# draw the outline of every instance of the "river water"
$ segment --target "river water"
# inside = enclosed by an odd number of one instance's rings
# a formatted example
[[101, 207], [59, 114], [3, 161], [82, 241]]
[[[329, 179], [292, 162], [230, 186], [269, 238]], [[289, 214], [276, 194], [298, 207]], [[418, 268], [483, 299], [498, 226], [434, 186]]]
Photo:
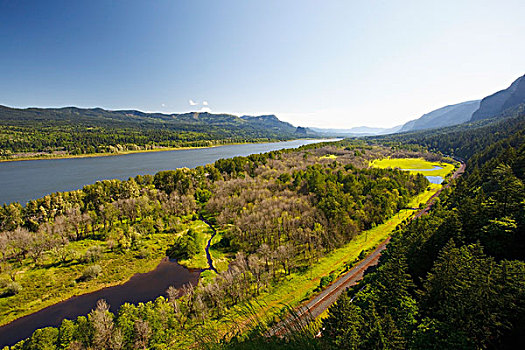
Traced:
[[152, 271], [147, 273], [134, 275], [130, 280], [123, 284], [111, 287], [104, 288], [94, 292], [73, 297], [16, 320], [0, 328], [0, 348], [8, 345], [12, 345], [19, 341], [29, 337], [37, 329], [49, 326], [59, 326], [64, 319], [75, 319], [81, 315], [86, 315], [95, 307], [98, 300], [103, 299], [107, 301], [112, 312], [116, 313], [119, 307], [126, 302], [135, 304], [156, 299], [159, 295], [166, 295], [165, 291], [171, 286], [179, 288], [188, 283], [197, 285], [201, 270], [195, 269], [188, 269], [166, 258]]
[[115, 179], [126, 180], [137, 175], [154, 174], [159, 171], [184, 167], [191, 168], [215, 162], [219, 159], [267, 152], [282, 149], [293, 148], [308, 144], [336, 140], [330, 139], [302, 139], [284, 142], [232, 145], [206, 148], [170, 151], [139, 153], [115, 156], [21, 161], [0, 163], [0, 205], [5, 203], [18, 202], [25, 204], [29, 200], [39, 198], [51, 193], [80, 189], [85, 185], [106, 179]]

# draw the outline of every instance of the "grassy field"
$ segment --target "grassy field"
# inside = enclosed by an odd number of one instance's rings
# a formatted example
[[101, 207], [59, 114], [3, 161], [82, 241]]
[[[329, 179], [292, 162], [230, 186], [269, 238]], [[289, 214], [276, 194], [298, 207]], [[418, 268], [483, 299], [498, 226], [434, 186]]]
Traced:
[[337, 156], [332, 154], [326, 154], [328, 155], [321, 156], [320, 159], [330, 159], [334, 160], [337, 159]]
[[[429, 162], [421, 158], [401, 158], [397, 159], [385, 158], [381, 159], [375, 160], [370, 163], [371, 166], [381, 168], [398, 168], [404, 170], [410, 171], [412, 173], [420, 173], [426, 176], [440, 176], [444, 178], [449, 173], [455, 168], [454, 164], [443, 162]], [[443, 169], [430, 170], [436, 167], [440, 167]]]
[[[190, 228], [197, 232], [197, 238], [199, 247], [201, 248], [198, 254], [189, 259], [177, 261], [178, 263], [188, 268], [193, 268], [206, 269], [209, 267], [205, 250], [207, 244], [213, 233], [212, 229], [204, 222], [200, 220], [194, 222], [185, 230], [179, 233], [178, 235], [184, 235]], [[222, 272], [227, 270], [231, 257], [226, 254], [217, 248], [216, 244], [222, 239], [222, 232], [219, 231], [212, 239], [210, 247], [210, 254], [213, 261], [213, 265], [217, 271]], [[201, 272], [200, 281], [202, 283], [206, 283], [212, 281], [216, 275], [215, 271], [209, 270]]]

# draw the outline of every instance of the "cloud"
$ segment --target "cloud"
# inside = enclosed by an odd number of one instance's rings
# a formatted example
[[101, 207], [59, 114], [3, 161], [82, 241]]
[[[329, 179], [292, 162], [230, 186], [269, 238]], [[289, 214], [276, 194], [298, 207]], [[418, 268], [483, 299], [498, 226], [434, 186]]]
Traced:
[[202, 103], [204, 106], [208, 106], [208, 102], [207, 101], [203, 101]]
[[194, 106], [198, 104], [192, 100], [191, 98], [188, 102], [191, 106]]
[[207, 107], [202, 107], [199, 111], [199, 112], [203, 112], [204, 114], [204, 112], [211, 113], [212, 109], [211, 111], [211, 108]]
[[162, 102], [161, 107], [165, 107], [167, 106], [163, 103]]

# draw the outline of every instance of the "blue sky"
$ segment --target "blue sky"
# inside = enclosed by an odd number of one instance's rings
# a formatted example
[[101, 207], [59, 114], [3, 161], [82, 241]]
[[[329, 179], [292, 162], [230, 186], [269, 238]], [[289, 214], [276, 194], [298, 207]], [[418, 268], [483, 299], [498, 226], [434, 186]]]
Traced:
[[200, 109], [238, 114], [273, 114], [296, 125], [347, 128], [354, 126], [393, 126], [445, 105], [483, 97], [507, 86], [525, 72], [525, 1], [517, 1], [242, 1], [32, 1], [0, 0], [0, 104], [17, 107], [94, 106], [110, 109], [136, 109], [145, 111], [180, 112]]

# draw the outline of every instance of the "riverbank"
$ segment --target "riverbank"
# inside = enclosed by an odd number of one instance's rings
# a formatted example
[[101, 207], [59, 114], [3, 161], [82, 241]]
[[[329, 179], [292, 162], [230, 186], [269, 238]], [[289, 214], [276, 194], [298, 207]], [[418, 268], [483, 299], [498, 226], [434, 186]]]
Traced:
[[189, 270], [168, 259], [164, 258], [153, 270], [145, 273], [137, 273], [124, 283], [115, 286], [103, 288], [96, 291], [73, 297], [16, 320], [0, 328], [0, 348], [6, 345], [12, 345], [32, 335], [35, 330], [49, 326], [56, 327], [60, 326], [64, 319], [76, 320], [78, 316], [85, 316], [93, 310], [98, 300], [105, 300], [110, 307], [110, 311], [116, 314], [123, 303], [135, 304], [148, 302], [162, 296], [169, 287], [181, 288], [185, 284], [197, 285], [198, 281], [200, 270]]
[[[171, 151], [188, 150], [203, 149], [214, 148], [224, 146], [254, 144], [273, 143], [303, 140], [312, 140], [317, 138], [309, 137], [307, 138], [303, 138], [284, 140], [269, 140], [250, 142], [236, 142], [216, 144], [205, 146], [183, 147], [161, 147], [152, 149], [136, 150], [128, 150], [115, 153], [111, 152], [83, 154], [74, 155], [70, 154], [41, 154], [33, 157], [29, 156], [25, 156], [8, 159], [0, 159], [0, 162], [12, 162], [23, 161], [38, 160], [61, 159], [75, 159], [82, 158], [105, 157], [117, 156], [141, 153], [150, 153]], [[338, 139], [334, 139], [335, 142]]]
[[[68, 249], [77, 255], [61, 263], [56, 263], [50, 255], [36, 266], [30, 259], [25, 259], [20, 267], [14, 273], [16, 281], [22, 288], [17, 295], [0, 297], [0, 327], [18, 319], [74, 297], [95, 292], [105, 288], [118, 286], [126, 283], [137, 274], [149, 273], [154, 270], [166, 256], [166, 249], [173, 241], [176, 235], [171, 232], [163, 232], [148, 235], [141, 241], [140, 248], [123, 250], [111, 248], [106, 241], [88, 239], [69, 243]], [[88, 250], [94, 247], [100, 247], [101, 253], [99, 258], [93, 263], [83, 263], [83, 257]], [[102, 272], [96, 277], [85, 281], [80, 278], [87, 267], [94, 265], [100, 266]], [[191, 228], [208, 227], [201, 220], [186, 222], [179, 230], [183, 232]], [[0, 278], [6, 281], [10, 278], [3, 271]], [[125, 265], [121, 261], [126, 261]]]

